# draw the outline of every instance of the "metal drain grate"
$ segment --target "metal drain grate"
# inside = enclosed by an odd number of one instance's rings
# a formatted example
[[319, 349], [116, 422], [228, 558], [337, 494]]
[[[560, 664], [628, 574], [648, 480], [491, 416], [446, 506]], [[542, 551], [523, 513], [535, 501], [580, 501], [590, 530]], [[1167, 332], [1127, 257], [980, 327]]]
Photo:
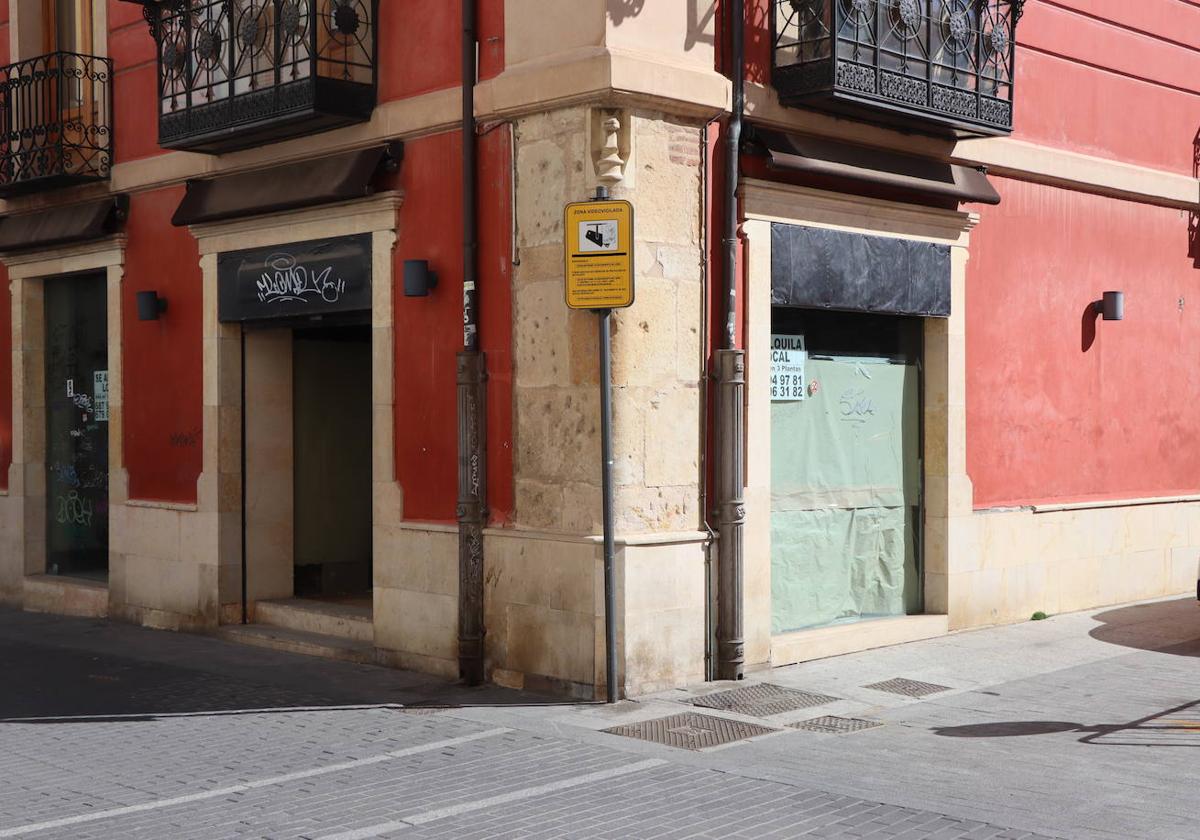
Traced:
[[823, 716], [795, 723], [789, 724], [790, 728], [828, 734], [846, 734], [884, 726], [881, 722], [872, 720], [834, 716]]
[[837, 701], [840, 698], [787, 688], [771, 684], [753, 684], [692, 698], [689, 702], [694, 705], [707, 708], [729, 711], [754, 717], [762, 717], [799, 710]]
[[917, 698], [948, 691], [950, 687], [903, 678], [894, 678], [884, 681], [864, 686], [865, 688]]
[[747, 739], [777, 731], [763, 726], [690, 712], [620, 726], [602, 730], [607, 733], [640, 739], [683, 749], [698, 750]]
[[432, 715], [441, 713], [459, 707], [447, 705], [432, 705], [414, 705], [404, 706], [399, 710], [406, 714], [417, 715]]

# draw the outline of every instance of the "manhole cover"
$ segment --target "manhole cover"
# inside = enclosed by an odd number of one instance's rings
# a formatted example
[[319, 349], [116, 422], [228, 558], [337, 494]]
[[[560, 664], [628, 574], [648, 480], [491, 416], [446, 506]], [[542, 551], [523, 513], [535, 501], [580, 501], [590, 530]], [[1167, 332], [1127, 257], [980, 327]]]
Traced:
[[865, 688], [913, 697], [922, 697], [950, 690], [950, 687], [903, 678], [895, 678], [864, 686]]
[[696, 750], [747, 739], [777, 731], [768, 727], [695, 713], [688, 712], [676, 715], [610, 728], [602, 731], [612, 734], [636, 738], [683, 749]]
[[697, 706], [734, 712], [750, 716], [763, 717], [812, 707], [836, 701], [835, 697], [791, 689], [771, 684], [752, 684], [693, 698], [689, 702]]
[[815, 718], [795, 723], [789, 724], [791, 728], [821, 733], [836, 734], [845, 734], [883, 726], [881, 722], [872, 720], [834, 716], [822, 716]]

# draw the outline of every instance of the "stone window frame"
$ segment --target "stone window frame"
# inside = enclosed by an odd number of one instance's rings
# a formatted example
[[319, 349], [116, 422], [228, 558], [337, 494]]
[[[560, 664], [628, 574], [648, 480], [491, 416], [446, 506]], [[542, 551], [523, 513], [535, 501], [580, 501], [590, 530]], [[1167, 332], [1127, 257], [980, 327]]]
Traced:
[[197, 513], [201, 518], [201, 563], [216, 567], [220, 623], [240, 622], [241, 512], [241, 325], [218, 321], [218, 258], [221, 253], [366, 233], [372, 236], [372, 439], [373, 527], [376, 567], [380, 567], [380, 547], [387, 544], [382, 536], [401, 522], [403, 493], [396, 479], [394, 450], [395, 364], [393, 251], [397, 241], [397, 219], [403, 196], [400, 191], [386, 191], [363, 199], [263, 216], [194, 225], [188, 228], [198, 243], [203, 287], [203, 374], [202, 471], [197, 483]]
[[109, 382], [109, 498], [110, 512], [109, 557], [122, 538], [114, 526], [112, 510], [128, 502], [127, 481], [123, 457], [122, 290], [126, 241], [124, 234], [96, 241], [20, 254], [5, 254], [2, 259], [8, 269], [11, 297], [13, 376], [13, 454], [9, 472], [8, 504], [20, 505], [21, 534], [17, 535], [26, 578], [46, 574], [45, 373], [44, 279], [83, 272], [106, 275], [106, 317]]
[[[870, 647], [948, 632], [951, 563], [963, 544], [973, 510], [973, 491], [966, 467], [965, 328], [966, 271], [970, 232], [980, 220], [976, 213], [933, 208], [843, 194], [748, 178], [741, 189], [745, 217], [747, 348], [746, 629], [747, 661], [781, 664], [863, 648], [854, 635], [874, 633]], [[771, 306], [771, 227], [772, 222], [929, 242], [951, 247], [951, 313], [949, 318], [924, 318], [924, 367], [923, 412], [924, 546], [923, 567], [925, 606], [923, 615], [903, 617], [885, 630], [878, 621], [832, 629], [825, 648], [813, 648], [814, 633], [827, 633], [822, 629], [772, 636], [770, 629], [770, 404], [768, 392], [756, 384], [769, 374]]]

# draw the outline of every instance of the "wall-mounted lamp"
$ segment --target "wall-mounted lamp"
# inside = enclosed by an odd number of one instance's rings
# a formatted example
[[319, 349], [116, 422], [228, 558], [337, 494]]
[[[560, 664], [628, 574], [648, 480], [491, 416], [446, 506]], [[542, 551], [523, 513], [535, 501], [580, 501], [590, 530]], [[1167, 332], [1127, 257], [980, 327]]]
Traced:
[[403, 266], [404, 296], [409, 297], [419, 297], [428, 296], [431, 289], [436, 288], [438, 281], [437, 273], [429, 269], [428, 260], [405, 260]]
[[167, 300], [159, 297], [157, 291], [138, 291], [136, 295], [138, 317], [139, 321], [149, 321], [158, 320], [160, 315], [167, 310]]
[[1124, 316], [1124, 293], [1120, 291], [1105, 291], [1101, 300], [1094, 301], [1092, 305], [1095, 312], [1101, 315], [1102, 319], [1108, 321], [1122, 321]]

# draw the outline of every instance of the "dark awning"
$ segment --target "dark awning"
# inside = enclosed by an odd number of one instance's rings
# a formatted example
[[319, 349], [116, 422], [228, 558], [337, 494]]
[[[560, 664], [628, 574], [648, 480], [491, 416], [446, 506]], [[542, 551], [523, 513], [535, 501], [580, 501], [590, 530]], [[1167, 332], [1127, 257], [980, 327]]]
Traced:
[[0, 217], [0, 252], [13, 252], [43, 249], [103, 238], [116, 232], [124, 219], [128, 205], [126, 196], [120, 195], [93, 202], [58, 206], [38, 211]]
[[172, 218], [173, 225], [181, 226], [284, 211], [365, 197], [373, 193], [375, 180], [386, 171], [394, 171], [402, 156], [402, 143], [391, 144], [317, 159], [301, 161], [250, 172], [188, 182], [186, 194]]
[[838, 141], [761, 129], [755, 129], [754, 136], [767, 155], [769, 168], [805, 175], [821, 180], [823, 186], [842, 186], [850, 191], [855, 184], [941, 202], [999, 204], [1001, 198], [983, 171], [966, 166]]

